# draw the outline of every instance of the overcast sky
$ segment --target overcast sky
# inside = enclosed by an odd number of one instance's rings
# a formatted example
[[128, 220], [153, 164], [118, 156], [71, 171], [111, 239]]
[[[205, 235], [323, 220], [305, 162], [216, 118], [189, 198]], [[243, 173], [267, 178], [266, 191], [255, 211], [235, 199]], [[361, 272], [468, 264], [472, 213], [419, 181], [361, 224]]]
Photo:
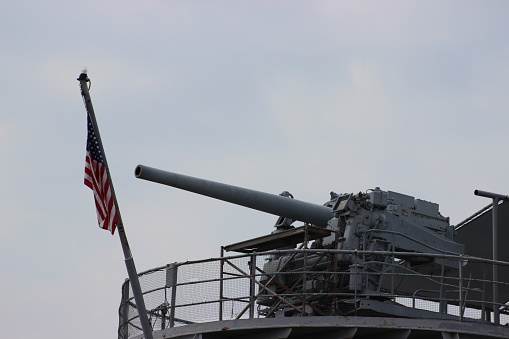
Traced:
[[277, 194], [286, 189], [299, 199], [321, 204], [329, 200], [329, 192], [360, 192], [377, 186], [441, 204], [440, 210], [455, 225], [490, 202], [472, 194], [475, 188], [509, 195], [507, 143], [509, 88], [508, 1], [96, 1], [0, 1], [0, 321], [2, 338], [19, 338], [34, 335], [41, 339], [71, 336], [76, 339], [116, 337], [121, 286], [127, 275], [118, 236], [98, 229], [92, 193], [83, 183], [86, 131], [86, 115], [76, 79], [84, 65], [92, 81], [91, 94], [126, 230], [139, 272], [168, 263], [219, 256], [220, 246], [271, 233], [276, 217], [134, 178], [134, 166], [141, 164]]

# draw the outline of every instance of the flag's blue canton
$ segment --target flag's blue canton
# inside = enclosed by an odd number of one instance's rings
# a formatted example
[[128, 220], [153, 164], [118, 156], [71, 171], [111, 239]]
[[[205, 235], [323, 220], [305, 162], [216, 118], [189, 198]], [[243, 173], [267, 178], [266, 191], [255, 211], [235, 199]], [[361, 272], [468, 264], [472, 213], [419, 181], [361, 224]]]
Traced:
[[88, 131], [87, 142], [86, 150], [89, 152], [92, 159], [102, 164], [104, 164], [102, 153], [99, 146], [99, 143], [96, 136], [94, 128], [89, 115], [87, 114]]

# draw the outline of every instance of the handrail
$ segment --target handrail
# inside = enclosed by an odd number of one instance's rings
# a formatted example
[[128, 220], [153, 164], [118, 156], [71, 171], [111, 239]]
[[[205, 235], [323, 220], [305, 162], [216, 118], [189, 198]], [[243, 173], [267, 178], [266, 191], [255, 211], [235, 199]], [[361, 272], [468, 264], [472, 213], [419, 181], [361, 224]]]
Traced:
[[[273, 316], [274, 312], [286, 309], [304, 315], [322, 315], [326, 314], [313, 303], [317, 300], [327, 300], [336, 305], [356, 305], [355, 310], [374, 305], [384, 306], [383, 300], [391, 300], [396, 307], [407, 307], [405, 300], [411, 301], [412, 309], [433, 312], [460, 322], [477, 320], [489, 323], [489, 310], [493, 310], [493, 301], [486, 301], [485, 297], [489, 290], [484, 291], [480, 286], [497, 284], [500, 288], [509, 289], [509, 282], [494, 282], [481, 276], [463, 276], [464, 265], [488, 264], [509, 267], [509, 262], [474, 257], [464, 255], [385, 251], [315, 249], [275, 250], [176, 263], [151, 269], [138, 274], [154, 330], [194, 323], [200, 323], [228, 319]], [[408, 257], [439, 258], [458, 262], [458, 268], [446, 275], [422, 273], [402, 265], [405, 261], [392, 261], [395, 256], [402, 258]], [[334, 257], [340, 254], [349, 254], [359, 256], [386, 256], [391, 259], [384, 262], [382, 258], [363, 262], [374, 267], [382, 264], [389, 268], [381, 271], [349, 269], [337, 270], [333, 267], [325, 267], [320, 257]], [[124, 294], [119, 310], [120, 317], [119, 338], [127, 339], [140, 334], [141, 328], [133, 296], [131, 292]], [[368, 293], [358, 290], [355, 284], [349, 288], [340, 290], [326, 288], [324, 284], [354, 277], [362, 284], [378, 279], [386, 284]], [[256, 265], [274, 256], [286, 256], [287, 261], [275, 271], [267, 272]], [[424, 287], [407, 292], [399, 287], [406, 278], [432, 286], [432, 290]], [[450, 311], [442, 309], [438, 312], [434, 310], [434, 301], [456, 306]], [[286, 268], [294, 260], [308, 260], [308, 264], [301, 267]], [[323, 284], [314, 290], [312, 284]], [[125, 292], [129, 280], [122, 286]], [[509, 315], [502, 315], [509, 323]], [[292, 282], [282, 288], [286, 281]], [[302, 284], [311, 284], [304, 289]], [[278, 300], [271, 305], [271, 299]], [[162, 311], [161, 305], [168, 306]], [[508, 306], [501, 303], [497, 307]], [[348, 316], [357, 315], [356, 311]], [[376, 307], [369, 312], [375, 312]]]

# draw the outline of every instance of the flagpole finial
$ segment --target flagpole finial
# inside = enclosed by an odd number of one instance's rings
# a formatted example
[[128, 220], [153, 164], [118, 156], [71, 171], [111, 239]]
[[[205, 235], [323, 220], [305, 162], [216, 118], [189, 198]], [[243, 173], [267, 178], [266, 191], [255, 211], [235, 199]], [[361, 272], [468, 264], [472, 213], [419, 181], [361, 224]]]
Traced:
[[77, 80], [83, 80], [88, 82], [89, 80], [87, 74], [88, 70], [87, 67], [84, 66]]

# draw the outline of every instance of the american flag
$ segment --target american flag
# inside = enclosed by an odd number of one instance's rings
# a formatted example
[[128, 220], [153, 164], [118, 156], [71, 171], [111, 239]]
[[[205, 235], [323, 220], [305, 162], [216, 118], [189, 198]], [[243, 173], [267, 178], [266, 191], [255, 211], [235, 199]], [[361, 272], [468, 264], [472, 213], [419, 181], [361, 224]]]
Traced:
[[116, 228], [118, 220], [118, 216], [114, 201], [107, 170], [103, 158], [103, 154], [101, 149], [92, 123], [89, 115], [87, 113], [87, 126], [88, 132], [86, 150], [86, 158], [84, 184], [92, 189], [94, 193], [95, 204], [97, 211], [98, 223], [100, 228], [108, 230], [113, 234]]

